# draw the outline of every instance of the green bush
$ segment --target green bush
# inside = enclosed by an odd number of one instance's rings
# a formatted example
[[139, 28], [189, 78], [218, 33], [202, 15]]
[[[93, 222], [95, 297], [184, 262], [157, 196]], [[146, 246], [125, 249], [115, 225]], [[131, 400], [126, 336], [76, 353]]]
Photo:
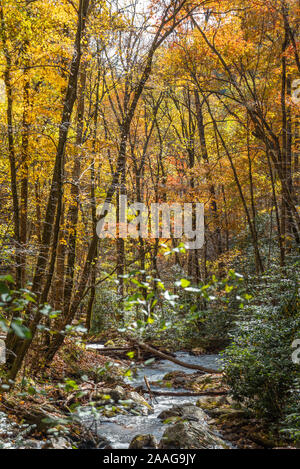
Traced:
[[103, 288], [98, 287], [96, 291], [96, 297], [94, 306], [93, 311], [91, 329], [91, 334], [96, 334], [101, 332], [109, 328], [116, 323], [116, 316], [119, 311], [120, 307], [120, 299], [117, 293], [113, 289]]
[[300, 401], [299, 397], [300, 395], [300, 377], [299, 375], [295, 382], [294, 389], [289, 397], [286, 408], [286, 416], [283, 422], [283, 429], [281, 430], [283, 434], [287, 434], [292, 440], [299, 444], [300, 442]]
[[256, 411], [258, 415], [277, 421], [285, 417], [289, 411], [291, 405], [296, 413], [300, 414], [299, 393], [295, 388], [295, 381], [300, 371], [300, 366], [292, 362], [292, 344], [295, 339], [300, 337], [300, 325], [299, 294], [297, 286], [294, 282], [278, 278], [266, 278], [267, 286], [262, 290], [257, 292], [252, 303], [246, 310], [249, 318], [241, 324], [232, 344], [226, 350], [224, 355], [226, 379], [227, 384], [231, 387], [234, 398]]

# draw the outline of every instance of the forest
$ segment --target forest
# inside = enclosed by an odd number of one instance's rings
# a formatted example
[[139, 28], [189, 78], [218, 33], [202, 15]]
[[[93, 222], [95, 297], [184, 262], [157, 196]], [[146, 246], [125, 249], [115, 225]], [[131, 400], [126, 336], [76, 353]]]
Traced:
[[90, 449], [113, 450], [286, 449], [300, 449], [300, 310], [299, 306], [300, 186], [300, 0], [0, 0], [0, 449]]

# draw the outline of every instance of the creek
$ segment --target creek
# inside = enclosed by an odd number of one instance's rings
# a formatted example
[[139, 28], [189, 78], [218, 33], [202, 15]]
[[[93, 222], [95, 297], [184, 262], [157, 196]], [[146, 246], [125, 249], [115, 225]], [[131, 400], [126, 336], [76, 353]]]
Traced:
[[[118, 415], [111, 418], [101, 417], [96, 419], [95, 427], [98, 434], [104, 436], [109, 442], [112, 448], [117, 449], [128, 449], [130, 443], [135, 436], [142, 434], [152, 434], [159, 442], [167, 426], [157, 417], [163, 411], [169, 409], [175, 405], [189, 404], [193, 405], [197, 402], [198, 398], [194, 396], [190, 397], [170, 396], [157, 396], [152, 402], [148, 401], [152, 405], [154, 412], [147, 415]], [[149, 382], [156, 382], [161, 381], [166, 374], [175, 371], [182, 371], [187, 374], [194, 373], [195, 370], [184, 368], [170, 361], [164, 360], [153, 362], [151, 365], [138, 367], [136, 375], [127, 382], [136, 387], [144, 385], [144, 375], [148, 378]], [[219, 356], [215, 355], [207, 355], [193, 356], [186, 352], [177, 352], [175, 357], [187, 363], [199, 365], [214, 369], [221, 369], [221, 360]], [[153, 391], [174, 391], [178, 392], [187, 390], [180, 388], [164, 388], [150, 384]], [[88, 348], [99, 349], [104, 347], [100, 345], [89, 345]], [[203, 426], [208, 427], [206, 419], [203, 419]]]

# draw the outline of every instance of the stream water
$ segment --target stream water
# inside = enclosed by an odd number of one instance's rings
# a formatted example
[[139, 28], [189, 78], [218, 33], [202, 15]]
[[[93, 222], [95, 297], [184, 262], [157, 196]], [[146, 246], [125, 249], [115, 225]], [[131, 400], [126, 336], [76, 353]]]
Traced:
[[[102, 417], [95, 422], [98, 434], [104, 435], [114, 449], [128, 449], [130, 443], [135, 436], [139, 434], [153, 434], [159, 442], [167, 426], [157, 417], [161, 412], [170, 408], [175, 405], [180, 405], [188, 403], [195, 404], [197, 397], [180, 397], [162, 396], [157, 398], [151, 404], [154, 409], [154, 413], [147, 415], [142, 415], [136, 416], [132, 415], [121, 415], [111, 418]], [[144, 385], [144, 375], [148, 378], [149, 382], [156, 382], [161, 380], [168, 373], [174, 371], [183, 371], [186, 373], [194, 373], [196, 370], [189, 370], [169, 361], [156, 361], [149, 366], [143, 366], [138, 369], [135, 378], [130, 380], [130, 384], [134, 386]], [[208, 355], [194, 356], [184, 352], [177, 352], [176, 357], [187, 363], [200, 365], [214, 369], [221, 369], [221, 359], [216, 355]], [[151, 389], [159, 391], [166, 391], [166, 389], [151, 385]], [[92, 345], [91, 348], [101, 348], [104, 346]], [[185, 390], [176, 388], [176, 393]], [[203, 419], [203, 425], [207, 427], [207, 422]]]

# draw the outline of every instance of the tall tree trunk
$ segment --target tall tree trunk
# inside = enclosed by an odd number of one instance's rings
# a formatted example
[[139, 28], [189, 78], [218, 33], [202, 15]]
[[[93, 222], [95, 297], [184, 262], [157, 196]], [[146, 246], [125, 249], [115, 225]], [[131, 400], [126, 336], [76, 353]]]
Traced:
[[16, 289], [21, 287], [22, 272], [21, 269], [21, 261], [19, 252], [20, 246], [20, 223], [19, 204], [17, 182], [15, 149], [14, 140], [13, 117], [13, 93], [11, 76], [12, 62], [12, 58], [7, 44], [8, 40], [4, 15], [3, 4], [1, 0], [0, 3], [1, 36], [3, 45], [3, 50], [6, 62], [5, 66], [4, 77], [7, 99], [6, 117], [7, 121], [8, 148], [10, 168], [10, 182], [13, 205], [14, 225], [14, 242], [16, 270]]
[[[65, 100], [62, 115], [59, 133], [59, 138], [50, 192], [44, 222], [41, 251], [38, 256], [32, 289], [36, 293], [39, 302], [42, 296], [42, 286], [45, 269], [49, 258], [52, 228], [56, 212], [56, 219], [52, 249], [53, 254], [52, 259], [54, 259], [58, 240], [58, 236], [62, 204], [62, 182], [64, 166], [64, 155], [70, 124], [70, 120], [77, 94], [77, 84], [81, 58], [81, 41], [83, 32], [85, 28], [87, 14], [89, 6], [90, 0], [80, 0], [78, 15], [77, 29], [73, 55]], [[7, 367], [10, 371], [11, 380], [15, 378], [22, 365], [23, 360], [35, 336], [37, 328], [42, 316], [39, 310], [28, 325], [31, 331], [31, 339], [24, 341], [17, 339], [13, 339], [7, 340], [7, 348], [12, 351], [11, 357], [7, 362]], [[47, 284], [43, 293], [45, 299], [50, 288], [53, 271], [50, 270], [47, 280]], [[50, 268], [54, 270], [53, 261]]]
[[76, 143], [75, 156], [72, 175], [72, 180], [70, 202], [69, 211], [68, 211], [66, 228], [69, 233], [68, 244], [68, 250], [66, 274], [64, 290], [64, 315], [67, 315], [70, 305], [74, 282], [74, 278], [76, 255], [76, 249], [77, 229], [79, 205], [79, 201], [80, 191], [79, 182], [81, 168], [82, 148], [83, 127], [85, 106], [86, 69], [85, 71], [85, 64], [81, 73], [78, 102], [77, 117]]
[[26, 255], [27, 233], [28, 203], [28, 163], [29, 157], [28, 153], [29, 143], [30, 113], [30, 83], [27, 70], [24, 70], [24, 89], [23, 94], [24, 98], [23, 120], [22, 125], [23, 129], [22, 138], [21, 172], [21, 183], [20, 206], [20, 247], [21, 251], [20, 255], [21, 261], [21, 283], [24, 288], [26, 281]]
[[203, 113], [203, 109], [200, 100], [199, 93], [197, 89], [195, 89], [194, 94], [195, 98], [196, 112], [198, 128], [200, 142], [201, 154], [202, 159], [204, 164], [206, 168], [206, 177], [208, 181], [209, 186], [210, 198], [210, 211], [212, 215], [214, 227], [214, 234], [216, 250], [216, 256], [218, 257], [222, 252], [222, 248], [220, 226], [219, 216], [218, 211], [216, 197], [216, 191], [215, 186], [212, 181], [210, 169], [209, 164], [209, 159], [206, 141], [204, 122]]

